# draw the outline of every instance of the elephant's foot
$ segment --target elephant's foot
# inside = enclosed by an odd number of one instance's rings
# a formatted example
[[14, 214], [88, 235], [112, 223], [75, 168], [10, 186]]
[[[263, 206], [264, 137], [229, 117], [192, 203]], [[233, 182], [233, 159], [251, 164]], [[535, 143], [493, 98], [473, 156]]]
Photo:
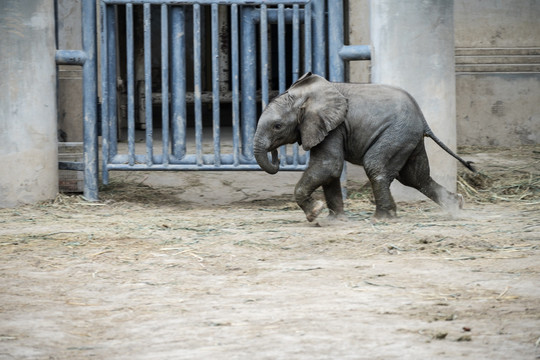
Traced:
[[317, 217], [322, 212], [324, 208], [324, 204], [322, 201], [318, 200], [313, 202], [310, 206], [305, 208], [304, 210], [306, 215], [307, 220], [310, 222], [314, 221]]
[[374, 216], [375, 219], [392, 219], [397, 217], [397, 214], [395, 209], [388, 209], [390, 210], [384, 209], [376, 209]]
[[449, 193], [442, 203], [442, 206], [445, 211], [451, 214], [455, 214], [459, 212], [463, 208], [464, 204], [464, 199], [462, 195], [461, 194], [457, 194]]

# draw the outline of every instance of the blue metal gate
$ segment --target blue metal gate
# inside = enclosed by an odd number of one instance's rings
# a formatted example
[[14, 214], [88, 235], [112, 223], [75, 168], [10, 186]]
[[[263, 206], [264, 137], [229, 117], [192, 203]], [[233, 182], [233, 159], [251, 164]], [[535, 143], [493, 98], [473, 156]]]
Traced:
[[[253, 156], [253, 137], [258, 116], [274, 95], [281, 93], [304, 72], [311, 71], [335, 81], [345, 81], [345, 60], [370, 59], [369, 47], [344, 45], [343, 0], [329, 0], [330, 7], [322, 0], [100, 0], [100, 46], [102, 182], [106, 184], [110, 170], [260, 170]], [[84, 143], [85, 198], [97, 201], [98, 167], [98, 137], [95, 105], [91, 100], [96, 98], [96, 46], [90, 35], [95, 29], [95, 8], [90, 0], [83, 0], [83, 51], [57, 51], [57, 63], [83, 65], [85, 103], [84, 108]], [[309, 157], [295, 145], [281, 149], [281, 170], [303, 170]], [[119, 101], [124, 104], [127, 127], [127, 143], [119, 143]], [[117, 94], [119, 71], [124, 74], [126, 91], [125, 102]], [[139, 62], [142, 81], [136, 82], [137, 45], [141, 51]], [[231, 118], [224, 128], [224, 103]], [[136, 135], [143, 133], [143, 141], [138, 147]], [[75, 164], [60, 164], [64, 168], [81, 168]], [[210, 126], [203, 126], [207, 117], [212, 118]], [[210, 142], [205, 142], [204, 134], [212, 135]], [[230, 81], [224, 83], [222, 78], [227, 72]], [[208, 63], [208, 71], [202, 68]], [[157, 106], [160, 113], [153, 112]]]

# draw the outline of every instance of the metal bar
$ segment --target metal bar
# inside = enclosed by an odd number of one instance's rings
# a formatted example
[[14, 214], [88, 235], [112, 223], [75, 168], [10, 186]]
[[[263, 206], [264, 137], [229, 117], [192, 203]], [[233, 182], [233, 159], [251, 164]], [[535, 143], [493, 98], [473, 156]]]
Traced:
[[202, 135], [203, 130], [202, 117], [201, 86], [202, 86], [201, 73], [202, 69], [201, 64], [202, 59], [201, 54], [201, 21], [200, 4], [193, 4], [193, 31], [194, 73], [194, 93], [195, 115], [195, 135], [197, 160], [199, 165], [203, 165], [202, 152]]
[[[109, 164], [108, 167], [109, 171], [216, 171], [215, 165], [211, 164], [194, 165], [190, 164], [170, 164], [167, 168], [160, 164], [155, 164], [151, 166], [148, 166], [144, 164], [137, 164], [129, 169], [125, 165]], [[220, 169], [224, 171], [259, 171], [262, 169], [256, 164], [242, 164], [238, 165], [228, 164], [222, 164]], [[305, 167], [295, 167], [291, 165], [285, 165], [280, 167], [280, 171], [296, 171], [303, 170]]]
[[313, 72], [318, 75], [326, 78], [326, 47], [325, 24], [325, 0], [312, 0], [313, 9], [312, 7], [314, 20], [312, 24], [314, 38], [313, 57], [314, 55], [313, 68]]
[[107, 29], [108, 34], [107, 38], [108, 56], [108, 81], [109, 103], [109, 143], [108, 160], [117, 153], [117, 140], [118, 136], [117, 129], [117, 89], [116, 85], [117, 77], [117, 57], [116, 42], [117, 38], [116, 35], [117, 31], [116, 22], [116, 6], [110, 6], [107, 12]]
[[343, 16], [343, 0], [337, 0], [332, 2], [332, 5], [328, 7], [328, 38], [329, 78], [330, 81], [341, 82], [345, 81], [345, 65], [344, 61], [339, 54], [339, 50], [343, 47], [344, 41]]
[[304, 9], [304, 73], [312, 71], [312, 19], [311, 4], [307, 4]]
[[[107, 4], [142, 4], [146, 3], [153, 4], [159, 4], [166, 3], [170, 5], [193, 5], [191, 4], [208, 5], [214, 4], [223, 5], [232, 5], [232, 4], [257, 6], [261, 4], [261, 1], [251, 0], [101, 0]], [[287, 4], [305, 4], [312, 0], [264, 0], [264, 3], [268, 5]]]
[[162, 97], [162, 151], [163, 157], [162, 162], [166, 167], [169, 163], [169, 55], [168, 48], [169, 50], [168, 27], [168, 9], [166, 4], [162, 4], [161, 7], [161, 81], [162, 89], [161, 87]]
[[153, 127], [152, 96], [152, 82], [151, 35], [151, 8], [149, 3], [145, 3], [144, 6], [143, 22], [144, 34], [144, 68], [145, 90], [145, 103], [146, 141], [146, 162], [148, 166], [152, 165], [153, 159]]
[[182, 158], [186, 152], [186, 77], [185, 54], [185, 24], [184, 8], [179, 6], [171, 7], [171, 12], [172, 34], [171, 38], [172, 56], [172, 75], [171, 79], [172, 83], [172, 97], [171, 101], [172, 105], [172, 153], [175, 158]]
[[234, 3], [231, 7], [231, 50], [232, 84], [232, 114], [233, 160], [235, 166], [239, 166], [240, 156], [239, 140], [240, 138], [240, 104], [239, 81], [239, 43], [238, 38], [239, 34], [238, 23], [238, 6]]
[[57, 65], [78, 65], [83, 66], [87, 58], [86, 53], [82, 50], [57, 50], [55, 54], [55, 60]]
[[132, 4], [126, 4], [126, 58], [127, 64], [126, 68], [127, 72], [127, 111], [128, 133], [128, 151], [129, 155], [128, 162], [130, 166], [133, 166], [135, 162], [135, 106], [134, 85], [135, 78], [134, 69], [134, 44], [133, 21], [133, 9]]
[[261, 68], [261, 89], [262, 109], [264, 110], [268, 104], [269, 100], [268, 77], [268, 32], [267, 11], [267, 7], [265, 4], [261, 4], [260, 11], [260, 38], [261, 56], [260, 60]]
[[[275, 8], [270, 8], [269, 9], [267, 5], [267, 22], [270, 23], [278, 23], [278, 16], [279, 10]], [[290, 8], [284, 8], [284, 16], [286, 23], [292, 23], [293, 16], [294, 14], [294, 10]], [[252, 18], [252, 22], [256, 23], [256, 24], [260, 22], [260, 16], [259, 12], [253, 11], [250, 14]], [[304, 11], [302, 8], [299, 12], [300, 21], [304, 21]], [[263, 4], [268, 5], [266, 3]]]
[[241, 63], [242, 73], [241, 81], [242, 87], [242, 114], [241, 128], [242, 134], [242, 154], [247, 159], [253, 159], [253, 137], [255, 132], [256, 110], [256, 100], [255, 96], [256, 90], [256, 55], [255, 32], [255, 26], [252, 20], [251, 13], [258, 10], [243, 7], [241, 14], [242, 22], [241, 27], [242, 49]]
[[219, 13], [217, 4], [212, 4], [211, 9], [211, 42], [212, 64], [212, 81], [213, 103], [212, 107], [213, 111], [213, 133], [214, 153], [215, 165], [217, 168], [220, 164], [220, 141], [221, 143], [220, 134], [220, 102], [219, 63], [220, 58], [219, 53]]
[[[279, 93], [284, 93], [286, 90], [286, 74], [285, 51], [285, 27], [284, 8], [284, 4], [278, 4], [278, 53]], [[287, 153], [286, 150], [286, 145], [281, 146], [279, 151], [280, 155], [280, 165], [282, 166], [286, 164]]]
[[[179, 165], [189, 165], [198, 166], [196, 154], [187, 154], [184, 158], [180, 159], [171, 158], [169, 165], [162, 165], [162, 154], [157, 154], [154, 158], [154, 163], [151, 167], [155, 169], [159, 169], [168, 170], [168, 166]], [[108, 165], [109, 169], [113, 164], [115, 169], [129, 170], [133, 168], [127, 164], [127, 155], [123, 154], [119, 154], [110, 160], [112, 161]], [[234, 165], [234, 158], [233, 154], [221, 154], [220, 159], [221, 165]], [[213, 154], [205, 154], [203, 157], [203, 161], [202, 166], [206, 165], [211, 166], [214, 171], [215, 169], [215, 160]], [[143, 167], [148, 167], [145, 163], [145, 155], [136, 155], [136, 165]], [[299, 157], [299, 167], [305, 165], [308, 157], [304, 154]], [[242, 161], [244, 162], [236, 165], [257, 165], [255, 159]], [[289, 169], [293, 169], [292, 162], [292, 156], [288, 156], [285, 166]]]
[[279, 74], [279, 92], [282, 93], [286, 91], [286, 74], [285, 51], [285, 28], [284, 9], [284, 5], [280, 4], [278, 7], [278, 52]]
[[294, 83], [299, 77], [299, 71], [300, 73], [299, 64], [300, 49], [299, 42], [299, 7], [296, 3], [293, 7], [292, 33], [292, 82]]
[[98, 140], [97, 117], [97, 80], [96, 41], [96, 4], [94, 0], [83, 0], [82, 5], [82, 44], [86, 57], [83, 67], [83, 131], [84, 143], [83, 147], [84, 167], [84, 189], [83, 194], [84, 198], [90, 201], [98, 201]]
[[100, 5], [101, 37], [101, 98], [101, 111], [102, 133], [102, 181], [104, 184], [108, 184], [108, 173], [106, 167], [109, 156], [109, 103], [110, 98], [109, 93], [109, 77], [108, 72], [109, 68], [107, 39], [108, 40], [108, 30], [109, 23], [107, 20], [107, 6], [103, 1]]
[[[293, 5], [292, 36], [292, 83], [296, 82], [299, 77], [300, 69], [300, 63], [299, 59], [300, 55], [300, 40], [299, 7], [298, 3]], [[298, 160], [299, 150], [298, 143], [294, 143], [292, 146], [293, 152], [293, 165], [298, 165]]]
[[368, 45], [343, 45], [339, 51], [339, 55], [342, 59], [347, 61], [356, 60], [371, 60], [371, 47]]

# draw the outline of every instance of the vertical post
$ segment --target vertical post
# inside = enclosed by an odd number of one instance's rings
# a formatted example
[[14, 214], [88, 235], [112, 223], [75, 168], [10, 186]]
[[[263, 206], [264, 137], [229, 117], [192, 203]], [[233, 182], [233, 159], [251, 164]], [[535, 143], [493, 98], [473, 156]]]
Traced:
[[83, 150], [84, 164], [84, 188], [83, 195], [86, 200], [91, 201], [98, 201], [98, 140], [97, 117], [97, 71], [96, 48], [96, 3], [92, 0], [83, 0], [82, 7], [82, 36], [83, 50], [86, 54], [87, 58], [83, 66], [83, 128], [84, 146]]
[[214, 154], [214, 164], [217, 168], [221, 163], [220, 142], [220, 81], [219, 74], [220, 70], [219, 65], [220, 61], [219, 36], [219, 17], [218, 4], [214, 2], [211, 6], [211, 42], [212, 64], [212, 82], [213, 102], [212, 106], [213, 114], [213, 132]]
[[[370, 4], [371, 8], [371, 34], [373, 46], [372, 63], [372, 82], [398, 86], [411, 93], [418, 103], [428, 123], [436, 135], [451, 148], [455, 148], [456, 143], [455, 74], [453, 14], [453, 1], [431, 0], [402, 1], [398, 0], [372, 0]], [[456, 161], [431, 141], [426, 141], [426, 146], [434, 179], [452, 192], [456, 187]], [[417, 193], [394, 182], [391, 189], [400, 200], [418, 199]]]
[[269, 100], [268, 67], [269, 69], [268, 58], [268, 19], [267, 4], [261, 4], [260, 15], [260, 41], [261, 55], [260, 59], [261, 69], [261, 95], [262, 109], [264, 110], [268, 104]]
[[240, 128], [240, 102], [239, 79], [239, 42], [238, 38], [239, 34], [238, 23], [238, 4], [231, 4], [231, 47], [232, 87], [232, 103], [233, 149], [233, 163], [235, 166], [239, 166], [240, 148], [239, 150]]
[[203, 131], [202, 116], [202, 107], [201, 90], [202, 84], [201, 73], [202, 69], [201, 42], [201, 16], [200, 5], [196, 3], [193, 6], [193, 28], [194, 76], [194, 96], [195, 118], [195, 133], [196, 149], [197, 165], [203, 165], [202, 142]]
[[0, 171], [0, 208], [54, 199], [58, 192], [57, 120], [56, 101], [55, 67], [54, 4], [53, 0], [31, 0], [9, 1], [0, 1], [0, 83], [2, 94], [0, 98], [0, 160], [2, 167]]
[[127, 79], [127, 110], [128, 132], [128, 162], [131, 167], [135, 164], [135, 104], [134, 85], [135, 81], [134, 62], [134, 42], [133, 19], [133, 8], [132, 4], [126, 4], [126, 57], [127, 65], [126, 63]]
[[107, 42], [108, 34], [107, 5], [101, 1], [100, 11], [101, 29], [100, 36], [101, 34], [101, 79], [102, 103], [101, 108], [102, 130], [102, 172], [103, 170], [102, 180], [104, 184], [108, 184], [108, 177], [107, 164], [109, 156], [109, 105], [108, 66], [108, 49]]
[[341, 0], [334, 0], [328, 8], [328, 36], [329, 40], [328, 42], [329, 50], [328, 48], [329, 66], [329, 81], [342, 82], [345, 80], [345, 65], [344, 60], [340, 57], [339, 52], [344, 44], [344, 33], [343, 1]]
[[256, 55], [255, 32], [255, 26], [250, 15], [253, 10], [244, 6], [241, 10], [242, 15], [241, 34], [242, 44], [241, 65], [242, 69], [241, 82], [242, 86], [241, 90], [242, 94], [242, 120], [241, 124], [242, 136], [242, 150], [243, 156], [247, 159], [253, 159], [253, 138], [255, 131], [256, 105]]
[[146, 114], [145, 112], [146, 130], [146, 164], [150, 167], [153, 163], [153, 133], [152, 84], [152, 61], [151, 54], [152, 50], [151, 45], [151, 5], [148, 3], [144, 3], [144, 18], [143, 22], [144, 32], [144, 68], [145, 90], [145, 106]]
[[117, 105], [117, 94], [116, 90], [117, 72], [116, 31], [117, 33], [116, 24], [116, 6], [114, 5], [107, 10], [107, 27], [108, 31], [107, 42], [108, 64], [107, 63], [108, 71], [109, 113], [109, 149], [108, 153], [109, 159], [113, 156], [117, 154]]
[[162, 164], [166, 166], [169, 164], [169, 54], [168, 50], [169, 46], [168, 32], [168, 9], [167, 4], [162, 4], [161, 7], [161, 83], [162, 87], [161, 91], [162, 95]]
[[[285, 45], [285, 28], [284, 5], [279, 3], [278, 8], [278, 50], [279, 88], [279, 93], [284, 93], [286, 90], [286, 78]], [[287, 149], [286, 145], [281, 146], [279, 151], [280, 155], [280, 162], [283, 167], [287, 162]]]
[[312, 18], [311, 3], [307, 3], [304, 8], [304, 73], [312, 71]]
[[313, 72], [318, 75], [326, 78], [326, 55], [325, 16], [325, 0], [312, 0], [312, 9], [315, 20], [312, 24], [315, 45], [313, 48], [314, 63], [313, 64]]
[[[294, 3], [293, 8], [292, 31], [293, 32], [292, 39], [292, 80], [293, 84], [299, 77], [300, 68], [300, 58], [299, 60], [300, 52], [300, 33], [299, 9], [299, 5]], [[299, 150], [298, 143], [292, 144], [293, 152], [293, 165], [294, 167], [298, 166], [298, 162]]]
[[171, 9], [172, 37], [171, 41], [172, 55], [172, 74], [171, 78], [172, 86], [172, 153], [175, 159], [180, 160], [186, 154], [186, 78], [185, 55], [185, 24], [184, 8], [181, 6], [173, 6]]

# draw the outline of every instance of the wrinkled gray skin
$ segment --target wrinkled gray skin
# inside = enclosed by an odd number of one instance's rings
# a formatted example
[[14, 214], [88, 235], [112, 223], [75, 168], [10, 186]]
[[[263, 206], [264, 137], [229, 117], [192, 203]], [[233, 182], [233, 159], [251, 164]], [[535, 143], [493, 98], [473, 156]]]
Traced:
[[[344, 216], [340, 179], [344, 161], [363, 166], [372, 185], [376, 206], [375, 218], [396, 217], [396, 206], [389, 189], [391, 183], [395, 178], [405, 185], [415, 188], [440, 205], [454, 208], [461, 207], [461, 196], [448, 191], [431, 178], [428, 160], [424, 145], [424, 136], [429, 137], [473, 172], [473, 167], [450, 150], [430, 130], [415, 100], [403, 90], [389, 86], [370, 84], [332, 83], [319, 76], [307, 73], [289, 88], [287, 92], [277, 97], [269, 104], [260, 117], [254, 139], [254, 152], [256, 160], [263, 170], [271, 174], [276, 174], [280, 166], [276, 150], [282, 145], [298, 142], [306, 151], [311, 150], [309, 165], [295, 188], [295, 199], [306, 215], [308, 221], [313, 221], [324, 208], [323, 202], [312, 199], [312, 193], [322, 185], [331, 218]], [[268, 152], [272, 152], [272, 161], [268, 157]]]

